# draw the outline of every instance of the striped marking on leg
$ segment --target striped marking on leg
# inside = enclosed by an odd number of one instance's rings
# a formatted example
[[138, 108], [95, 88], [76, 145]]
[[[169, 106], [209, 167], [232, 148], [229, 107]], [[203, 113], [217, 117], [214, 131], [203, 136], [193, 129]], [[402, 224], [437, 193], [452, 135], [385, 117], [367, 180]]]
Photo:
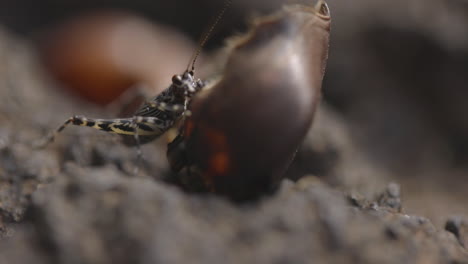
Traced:
[[131, 118], [115, 119], [93, 119], [82, 116], [74, 116], [68, 119], [42, 142], [34, 144], [35, 148], [42, 148], [54, 141], [55, 137], [67, 127], [71, 125], [90, 127], [99, 130], [111, 133], [125, 135], [134, 135], [136, 134], [144, 136], [158, 136], [162, 134], [173, 125], [174, 121], [169, 120], [169, 121], [164, 120], [154, 117], [141, 117], [139, 116]]

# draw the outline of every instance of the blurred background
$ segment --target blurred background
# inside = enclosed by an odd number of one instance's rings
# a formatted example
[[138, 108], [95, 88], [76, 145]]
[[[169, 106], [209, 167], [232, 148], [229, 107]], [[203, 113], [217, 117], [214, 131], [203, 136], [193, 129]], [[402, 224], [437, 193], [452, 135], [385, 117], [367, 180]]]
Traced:
[[[436, 219], [439, 214], [468, 214], [468, 102], [468, 0], [356, 0], [350, 1], [328, 0], [333, 18], [328, 66], [324, 83], [324, 104], [342, 122], [353, 145], [375, 167], [386, 176], [385, 181], [395, 181], [401, 185], [406, 212], [422, 214]], [[165, 88], [173, 74], [183, 72], [201, 37], [207, 30], [223, 6], [223, 2], [218, 0], [182, 1], [147, 1], [143, 0], [127, 1], [45, 0], [41, 1], [23, 0], [1, 0], [0, 5], [0, 23], [6, 33], [30, 43], [40, 59], [41, 68], [55, 86], [64, 88], [72, 96], [63, 100], [84, 100], [99, 107], [107, 107], [128, 88], [144, 83], [149, 87], [148, 93], [155, 94]], [[295, 1], [266, 0], [258, 1], [234, 0], [232, 5], [204, 49], [200, 69], [218, 48], [222, 46], [226, 37], [244, 31], [250, 17], [277, 9], [282, 4]], [[304, 173], [327, 174], [327, 170], [317, 171], [311, 165]], [[379, 178], [381, 173], [369, 176]], [[211, 70], [201, 70], [209, 75]], [[352, 156], [348, 162], [353, 163]]]

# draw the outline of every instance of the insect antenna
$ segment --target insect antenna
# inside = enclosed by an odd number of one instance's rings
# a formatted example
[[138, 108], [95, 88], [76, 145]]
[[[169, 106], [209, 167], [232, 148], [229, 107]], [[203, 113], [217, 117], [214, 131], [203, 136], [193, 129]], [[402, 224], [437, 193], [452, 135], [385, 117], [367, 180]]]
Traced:
[[197, 48], [187, 66], [187, 72], [191, 72], [193, 76], [196, 61], [201, 52], [202, 49], [206, 43], [209, 39], [214, 30], [219, 23], [222, 18], [227, 10], [230, 6], [232, 2], [231, 0], [226, 0], [222, 9], [216, 18], [214, 22], [205, 34], [204, 33], [198, 44], [198, 48]]

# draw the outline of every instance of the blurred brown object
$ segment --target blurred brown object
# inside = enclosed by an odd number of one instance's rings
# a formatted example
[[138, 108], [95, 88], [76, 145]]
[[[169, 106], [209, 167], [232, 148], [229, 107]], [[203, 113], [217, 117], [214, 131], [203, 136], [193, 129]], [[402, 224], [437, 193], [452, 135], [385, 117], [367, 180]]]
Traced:
[[193, 51], [193, 46], [188, 39], [170, 29], [152, 24], [144, 19], [128, 13], [110, 11], [88, 14], [68, 21], [47, 33], [40, 45], [40, 50], [44, 64], [53, 77], [75, 94], [90, 101], [101, 105], [105, 105], [111, 102], [121, 95], [125, 90], [139, 83], [145, 83], [152, 88], [151, 93], [156, 94], [168, 85], [172, 75], [183, 71]]
[[176, 156], [187, 159], [187, 165], [194, 165], [188, 169], [188, 177], [195, 175], [194, 171], [200, 171], [200, 176], [208, 190], [237, 201], [252, 200], [276, 188], [311, 125], [317, 107], [320, 101], [322, 83], [328, 52], [330, 17], [327, 5], [319, 0], [315, 8], [309, 5], [295, 5], [287, 6], [280, 12], [255, 20], [250, 31], [246, 34], [230, 40], [230, 51], [222, 78], [209, 89], [204, 89], [195, 96], [189, 108], [192, 112], [192, 116], [188, 117], [184, 125], [184, 145], [187, 153], [182, 155], [171, 150], [181, 146], [171, 144], [168, 151], [169, 160]]

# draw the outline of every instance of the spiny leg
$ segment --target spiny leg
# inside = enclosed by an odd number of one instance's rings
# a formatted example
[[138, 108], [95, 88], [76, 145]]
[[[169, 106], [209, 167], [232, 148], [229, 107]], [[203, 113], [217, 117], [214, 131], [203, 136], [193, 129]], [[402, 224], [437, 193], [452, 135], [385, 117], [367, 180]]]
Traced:
[[142, 160], [142, 154], [138, 132], [138, 124], [137, 126], [140, 117], [133, 117], [133, 121], [132, 126], [134, 133], [134, 137], [136, 146], [137, 156], [136, 165], [133, 173], [135, 177], [138, 176], [140, 164]]
[[86, 121], [86, 118], [79, 116], [73, 116], [68, 119], [60, 126], [54, 131], [48, 135], [43, 139], [40, 141], [35, 142], [33, 147], [36, 148], [40, 149], [45, 147], [49, 144], [53, 142], [58, 134], [64, 130], [65, 128], [71, 124], [75, 125], [79, 125], [77, 124], [73, 124], [78, 121], [82, 123], [86, 123], [82, 120], [85, 119]]
[[35, 145], [38, 148], [42, 148], [54, 141], [55, 137], [69, 125], [83, 126], [92, 127], [92, 128], [108, 132], [123, 135], [135, 135], [135, 134], [147, 136], [157, 137], [166, 131], [173, 123], [173, 121], [162, 120], [156, 117], [142, 117], [138, 116], [133, 118], [113, 119], [93, 119], [82, 116], [73, 116], [65, 121], [60, 127], [46, 137], [44, 141]]

